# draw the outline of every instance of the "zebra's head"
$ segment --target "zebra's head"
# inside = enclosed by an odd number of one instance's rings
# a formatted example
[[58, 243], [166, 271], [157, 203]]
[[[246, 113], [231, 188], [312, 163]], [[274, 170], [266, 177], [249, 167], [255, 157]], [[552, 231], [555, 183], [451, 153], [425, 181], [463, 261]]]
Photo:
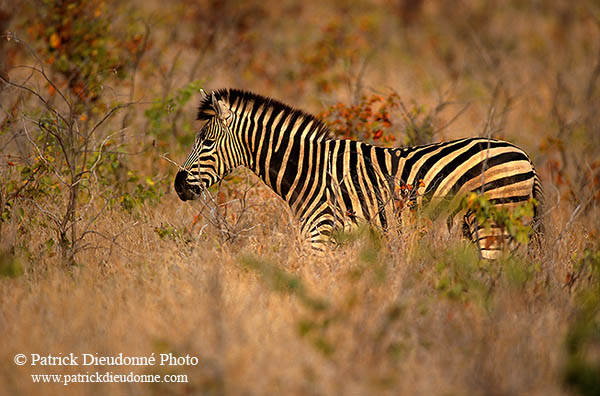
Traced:
[[216, 183], [233, 170], [242, 164], [241, 156], [235, 154], [240, 152], [239, 143], [230, 128], [234, 117], [227, 102], [221, 99], [219, 92], [208, 95], [202, 91], [204, 97], [201, 103], [198, 119], [207, 121], [196, 135], [193, 147], [181, 170], [177, 173], [174, 183], [174, 187], [180, 199], [184, 201], [198, 198], [203, 190]]

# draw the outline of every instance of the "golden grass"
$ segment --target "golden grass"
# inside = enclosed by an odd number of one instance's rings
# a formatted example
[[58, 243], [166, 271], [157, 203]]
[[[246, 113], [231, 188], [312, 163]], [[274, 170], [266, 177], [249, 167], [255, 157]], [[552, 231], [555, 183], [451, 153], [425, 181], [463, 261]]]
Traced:
[[[264, 195], [272, 217], [257, 209], [254, 215], [263, 217], [263, 232], [251, 238], [220, 246], [210, 226], [204, 235], [187, 242], [179, 238], [159, 237], [154, 228], [168, 223], [181, 230], [192, 225], [195, 205], [179, 203], [173, 193], [166, 197], [160, 209], [144, 208], [132, 216], [115, 210], [98, 221], [101, 232], [132, 227], [117, 242], [131, 252], [115, 247], [110, 257], [103, 251], [89, 251], [79, 256], [80, 266], [67, 271], [50, 258], [27, 265], [43, 268], [15, 279], [1, 278], [0, 330], [6, 342], [0, 352], [0, 379], [4, 394], [131, 394], [247, 393], [328, 394], [402, 393], [407, 394], [562, 394], [561, 377], [564, 337], [573, 308], [571, 295], [562, 284], [573, 240], [579, 240], [577, 222], [567, 233], [563, 242], [541, 255], [540, 267], [527, 282], [515, 283], [504, 275], [489, 278], [483, 270], [460, 269], [458, 262], [473, 266], [474, 248], [459, 242], [457, 236], [443, 236], [430, 230], [423, 234], [413, 233], [385, 240], [381, 246], [365, 236], [319, 260], [297, 249], [295, 239], [270, 231], [281, 227], [279, 220], [289, 216], [274, 196]], [[199, 366], [161, 367], [39, 367], [12, 365], [16, 353], [64, 353], [109, 355], [144, 356], [166, 352], [199, 357]], [[172, 386], [140, 384], [76, 384], [68, 386], [32, 383], [30, 373], [75, 373], [107, 369], [115, 373], [187, 373], [190, 383]], [[310, 305], [293, 287], [267, 270], [270, 265], [299, 278], [310, 298], [327, 301], [324, 311]], [[458, 294], [448, 294], [439, 286], [445, 270], [439, 263], [445, 263], [465, 279]], [[268, 271], [253, 269], [243, 263], [250, 254]], [[299, 329], [308, 322], [315, 326], [302, 337]], [[560, 231], [552, 224], [547, 240]]]

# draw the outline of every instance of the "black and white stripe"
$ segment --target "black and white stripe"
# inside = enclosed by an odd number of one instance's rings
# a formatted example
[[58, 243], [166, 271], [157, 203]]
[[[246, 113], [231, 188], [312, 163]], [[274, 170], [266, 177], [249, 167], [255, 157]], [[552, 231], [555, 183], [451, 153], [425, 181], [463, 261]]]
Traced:
[[[328, 242], [333, 229], [347, 228], [364, 221], [386, 230], [397, 224], [406, 208], [428, 207], [433, 212], [446, 212], [449, 228], [460, 224], [472, 240], [502, 240], [505, 236], [498, 234], [500, 229], [478, 227], [461, 205], [461, 199], [470, 192], [484, 192], [494, 205], [511, 208], [533, 198], [540, 200], [542, 193], [540, 182], [530, 159], [521, 149], [507, 142], [476, 137], [414, 147], [384, 148], [357, 141], [336, 139], [330, 135], [326, 125], [313, 116], [266, 97], [234, 89], [216, 91], [203, 97], [197, 117], [207, 122], [197, 135], [193, 149], [175, 180], [175, 189], [182, 200], [193, 199], [236, 167], [247, 166], [289, 204], [301, 223], [303, 233], [316, 249]], [[502, 243], [479, 243], [484, 257], [496, 257]]]

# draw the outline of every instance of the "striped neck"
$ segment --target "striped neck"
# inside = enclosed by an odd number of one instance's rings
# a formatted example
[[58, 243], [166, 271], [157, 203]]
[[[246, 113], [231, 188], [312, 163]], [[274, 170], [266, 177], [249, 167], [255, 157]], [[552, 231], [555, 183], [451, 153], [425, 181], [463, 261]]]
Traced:
[[[291, 107], [276, 100], [252, 93], [234, 89], [226, 89], [215, 92], [216, 98], [226, 103], [234, 116], [231, 126], [231, 130], [239, 140], [244, 151], [245, 165], [254, 172], [269, 186], [287, 201], [287, 195], [298, 176], [300, 164], [310, 156], [311, 148], [319, 143], [332, 138], [328, 128], [323, 122], [312, 115]], [[200, 107], [198, 119], [210, 118], [210, 103], [204, 101]]]

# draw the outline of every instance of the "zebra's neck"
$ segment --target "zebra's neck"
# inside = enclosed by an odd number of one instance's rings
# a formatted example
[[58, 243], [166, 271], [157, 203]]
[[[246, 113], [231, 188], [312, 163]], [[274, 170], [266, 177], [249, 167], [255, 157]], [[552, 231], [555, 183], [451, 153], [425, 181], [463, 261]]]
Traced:
[[324, 123], [313, 116], [271, 99], [248, 93], [229, 89], [226, 96], [231, 110], [235, 115], [232, 129], [242, 143], [244, 149], [245, 165], [254, 172], [269, 186], [278, 194], [288, 202], [292, 199], [291, 193], [303, 179], [301, 176], [316, 159], [317, 153], [322, 152], [324, 143], [329, 137], [329, 132]]

